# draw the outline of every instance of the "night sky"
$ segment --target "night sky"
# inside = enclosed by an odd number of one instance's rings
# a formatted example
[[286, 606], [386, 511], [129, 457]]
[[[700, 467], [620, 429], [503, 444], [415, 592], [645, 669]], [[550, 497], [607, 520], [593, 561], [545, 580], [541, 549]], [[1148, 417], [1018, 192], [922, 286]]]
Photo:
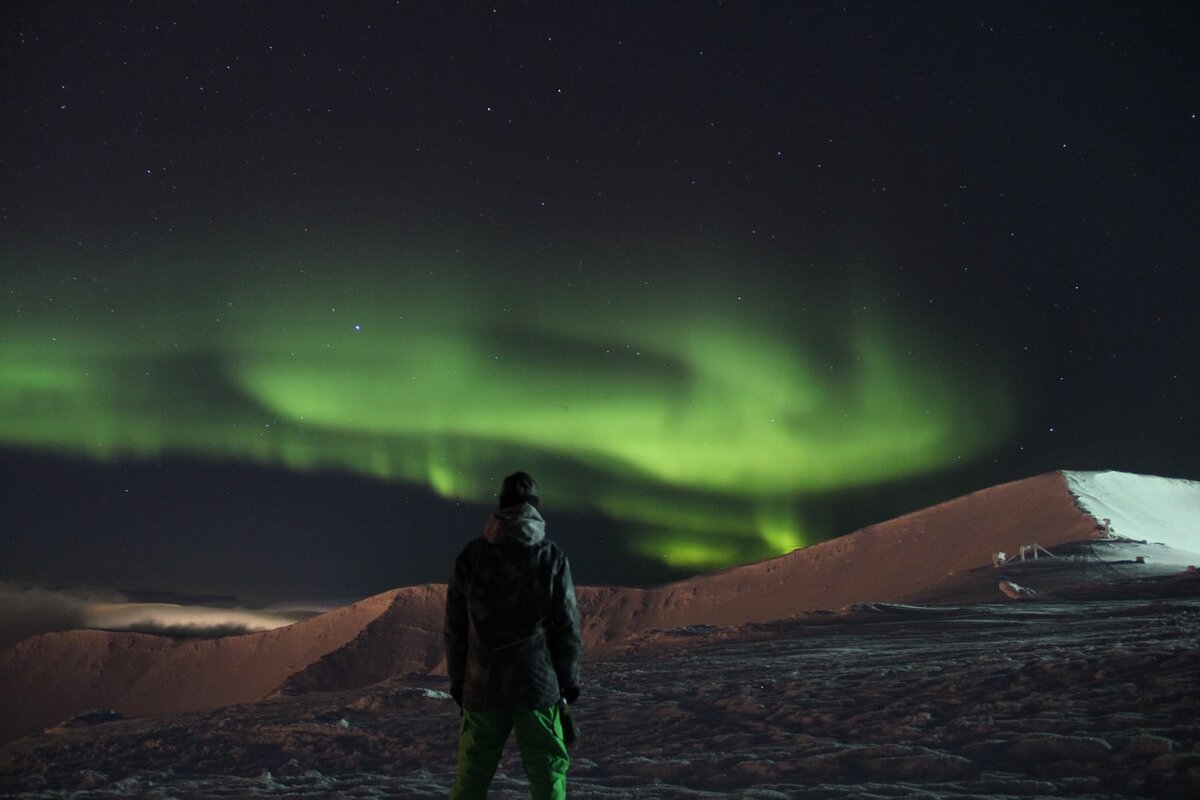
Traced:
[[480, 531], [503, 475], [524, 468], [539, 478], [549, 534], [566, 547], [579, 583], [645, 584], [768, 557], [987, 486], [1056, 469], [1114, 469], [1198, 479], [1200, 302], [1198, 12], [1171, 3], [680, 3], [597, 4], [38, 2], [0, 8], [0, 581], [29, 586], [139, 588], [268, 599], [352, 597], [447, 577], [456, 551]]

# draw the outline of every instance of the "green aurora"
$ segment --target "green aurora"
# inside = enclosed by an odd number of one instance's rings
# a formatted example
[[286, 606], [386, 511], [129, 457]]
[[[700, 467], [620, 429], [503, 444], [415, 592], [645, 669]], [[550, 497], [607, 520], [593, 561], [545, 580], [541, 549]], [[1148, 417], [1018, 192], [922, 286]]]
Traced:
[[427, 485], [446, 498], [490, 503], [500, 476], [517, 467], [537, 474], [552, 506], [600, 513], [618, 522], [636, 553], [684, 569], [711, 569], [785, 553], [832, 534], [805, 517], [808, 503], [826, 493], [924, 474], [983, 454], [1008, 431], [1013, 413], [1003, 378], [959, 365], [915, 326], [864, 312], [861, 303], [824, 301], [824, 295], [760, 278], [745, 289], [717, 276], [720, 271], [682, 264], [672, 285], [650, 285], [628, 264], [596, 273], [574, 264], [557, 271], [358, 251], [320, 256], [224, 257], [221, 270], [200, 261], [167, 269], [153, 259], [109, 283], [72, 276], [111, 274], [111, 265], [30, 268], [30, 256], [9, 259], [3, 307], [0, 347], [0, 441], [14, 447], [105, 460], [183, 455], [213, 460], [240, 460], [298, 470], [331, 469]]

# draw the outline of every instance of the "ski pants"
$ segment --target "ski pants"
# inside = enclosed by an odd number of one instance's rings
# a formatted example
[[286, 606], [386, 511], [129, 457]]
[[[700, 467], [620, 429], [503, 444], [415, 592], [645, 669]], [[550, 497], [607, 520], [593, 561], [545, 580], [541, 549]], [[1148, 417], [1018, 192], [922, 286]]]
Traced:
[[449, 796], [451, 800], [481, 800], [486, 797], [488, 788], [499, 763], [509, 733], [514, 729], [525, 772], [530, 784], [531, 797], [535, 800], [566, 800], [566, 774], [569, 763], [568, 753], [563, 739], [559, 708], [550, 708], [527, 711], [478, 711], [464, 710], [461, 717], [458, 750], [458, 776]]

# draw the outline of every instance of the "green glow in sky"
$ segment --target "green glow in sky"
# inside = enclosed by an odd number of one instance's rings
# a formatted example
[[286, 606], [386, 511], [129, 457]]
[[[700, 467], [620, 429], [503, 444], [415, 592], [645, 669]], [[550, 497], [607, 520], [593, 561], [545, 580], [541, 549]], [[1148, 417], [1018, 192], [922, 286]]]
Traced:
[[500, 476], [521, 467], [539, 476], [550, 505], [601, 512], [628, 527], [632, 550], [675, 566], [708, 569], [786, 552], [834, 532], [807, 529], [805, 501], [831, 491], [914, 476], [982, 454], [1007, 430], [1010, 412], [1001, 378], [965, 370], [909, 326], [856, 308], [827, 308], [824, 297], [781, 284], [739, 288], [682, 265], [674, 281], [637, 281], [636, 270], [537, 269], [358, 254], [305, 259], [240, 257], [215, 268], [202, 264], [108, 281], [80, 281], [76, 274], [103, 275], [102, 269], [4, 264], [12, 278], [0, 303], [0, 440], [11, 445], [97, 458], [155, 458], [169, 453], [279, 465], [297, 470], [334, 469], [425, 484], [442, 496], [491, 503]]

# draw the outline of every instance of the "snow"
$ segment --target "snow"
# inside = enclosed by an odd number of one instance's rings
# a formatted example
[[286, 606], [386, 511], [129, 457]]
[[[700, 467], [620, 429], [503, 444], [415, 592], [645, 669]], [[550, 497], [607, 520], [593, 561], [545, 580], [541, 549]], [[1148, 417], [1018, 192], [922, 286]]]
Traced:
[[1068, 486], [1081, 508], [1102, 523], [1106, 519], [1111, 521], [1111, 533], [1118, 536], [1160, 544], [1168, 547], [1200, 554], [1200, 482], [1113, 471], [1064, 471]]
[[[586, 690], [576, 708], [584, 734], [572, 754], [568, 793], [577, 800], [698, 800], [702, 798], [901, 798], [1064, 797], [1109, 800], [1125, 797], [1200, 797], [1200, 699], [1194, 689], [1200, 676], [1200, 575], [1185, 573], [1156, 581], [1159, 597], [1086, 601], [1031, 601], [935, 608], [884, 604], [699, 633], [666, 631], [642, 637], [632, 651], [585, 664]], [[444, 798], [454, 777], [458, 710], [436, 676], [407, 675], [358, 689], [287, 696], [221, 709], [58, 728], [0, 747], [0, 797], [12, 792], [33, 800], [139, 797], [253, 797]], [[517, 800], [529, 795], [515, 744], [510, 742], [489, 796]]]
[[[1171, 564], [1200, 564], [1200, 483], [1115, 472], [1066, 472], [995, 486], [774, 560], [652, 589], [580, 588], [587, 640], [586, 691], [575, 709], [583, 731], [570, 774], [571, 796], [584, 800], [620, 798], [1047, 797], [1200, 796], [1200, 624], [1200, 574]], [[210, 641], [84, 630], [38, 635], [0, 652], [0, 684], [7, 689], [0, 730], [33, 734], [0, 746], [0, 790], [34, 798], [166, 797], [443, 797], [453, 779], [458, 713], [441, 674], [440, 632], [443, 586], [400, 588], [278, 630]], [[508, 748], [491, 796], [517, 798], [528, 794], [514, 747]], [[993, 566], [989, 554], [1037, 543], [1054, 556]], [[997, 580], [1035, 587], [1036, 597], [1020, 602], [1005, 600]], [[1118, 539], [1100, 539], [1106, 518]]]

